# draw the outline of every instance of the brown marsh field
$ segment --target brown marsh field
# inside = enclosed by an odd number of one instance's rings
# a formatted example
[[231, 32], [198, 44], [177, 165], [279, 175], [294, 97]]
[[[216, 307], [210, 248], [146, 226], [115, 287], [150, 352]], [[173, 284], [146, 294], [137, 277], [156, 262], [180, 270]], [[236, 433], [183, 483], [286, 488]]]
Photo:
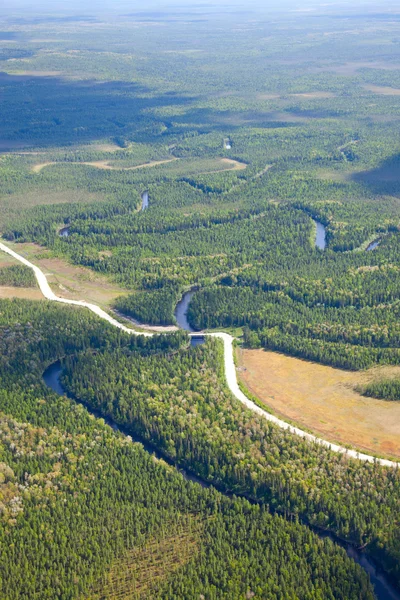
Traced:
[[373, 399], [361, 396], [356, 390], [357, 386], [364, 385], [382, 378], [393, 378], [400, 375], [400, 367], [385, 366], [357, 372], [338, 369], [268, 351], [239, 349], [238, 356], [240, 378], [247, 388], [278, 415], [295, 422], [325, 438], [372, 452], [376, 454], [400, 458], [400, 403]]

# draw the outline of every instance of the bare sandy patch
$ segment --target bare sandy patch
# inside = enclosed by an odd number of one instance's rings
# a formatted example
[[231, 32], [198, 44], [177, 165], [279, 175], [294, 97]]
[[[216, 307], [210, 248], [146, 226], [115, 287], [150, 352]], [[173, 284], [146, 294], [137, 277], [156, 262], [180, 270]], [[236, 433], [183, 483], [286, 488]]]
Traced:
[[83, 162], [77, 164], [84, 164], [90, 166], [96, 167], [100, 169], [111, 170], [122, 170], [127, 171], [140, 169], [145, 168], [153, 167], [158, 165], [167, 164], [179, 160], [176, 158], [172, 158], [158, 161], [153, 161], [130, 167], [122, 167], [108, 164], [110, 163], [107, 160], [103, 161]]
[[45, 162], [47, 163], [43, 163], [35, 165], [31, 169], [33, 173], [38, 173], [44, 168], [50, 165], [55, 164], [57, 163], [53, 162]]
[[269, 93], [259, 93], [261, 94], [257, 94], [256, 98], [259, 100], [273, 100], [281, 98], [279, 94]]
[[400, 89], [396, 88], [381, 86], [370, 85], [366, 85], [362, 87], [368, 91], [370, 91], [377, 94], [389, 96], [400, 96]]
[[101, 143], [91, 144], [88, 146], [83, 146], [83, 148], [107, 153], [108, 152], [115, 152], [121, 150], [121, 147], [116, 144], [109, 142], [111, 143]]
[[16, 76], [42, 77], [57, 77], [61, 75], [63, 73], [60, 71], [41, 71], [27, 70], [23, 70], [25, 71], [20, 71], [13, 73], [9, 73]]
[[315, 432], [322, 437], [342, 444], [348, 444], [373, 453], [397, 458], [400, 457], [400, 402], [390, 402], [364, 397], [355, 391], [356, 386], [363, 385], [383, 378], [400, 377], [400, 367], [378, 367], [362, 372], [349, 372], [263, 350], [242, 350], [238, 351], [240, 378], [251, 392], [282, 417], [293, 421]]
[[228, 168], [223, 168], [214, 170], [206, 171], [199, 172], [198, 175], [214, 174], [221, 173], [227, 171], [236, 171], [243, 170], [247, 168], [247, 164], [241, 162], [233, 159], [223, 158], [218, 161], [222, 166], [227, 165]]
[[154, 161], [130, 167], [122, 167], [109, 164], [110, 160], [103, 160], [87, 162], [77, 162], [73, 163], [69, 162], [54, 162], [56, 161], [51, 162], [41, 163], [36, 165], [32, 167], [32, 173], [39, 173], [43, 169], [48, 166], [53, 165], [60, 165], [65, 164], [72, 165], [84, 165], [93, 167], [104, 170], [127, 171], [135, 170], [143, 168], [153, 167], [158, 165], [165, 164], [178, 160], [177, 158], [165, 159], [167, 160]]
[[303, 93], [299, 93], [291, 94], [291, 96], [296, 98], [313, 99], [330, 99], [335, 97], [335, 94], [331, 92], [314, 91], [314, 92]]
[[222, 157], [221, 162], [225, 164], [230, 165], [231, 169], [229, 170], [243, 170], [247, 168], [247, 164], [233, 159], [227, 158], [223, 158]]

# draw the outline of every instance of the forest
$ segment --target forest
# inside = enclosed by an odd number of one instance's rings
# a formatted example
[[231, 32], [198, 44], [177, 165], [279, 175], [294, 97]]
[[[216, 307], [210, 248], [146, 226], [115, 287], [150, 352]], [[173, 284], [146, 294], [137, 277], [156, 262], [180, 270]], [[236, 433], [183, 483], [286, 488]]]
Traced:
[[[214, 169], [227, 151], [217, 145], [219, 136], [214, 132], [176, 140], [173, 149], [155, 144], [151, 153], [142, 142], [113, 152], [107, 163], [111, 168], [96, 168], [100, 153], [73, 151], [55, 154], [54, 161], [37, 173], [32, 173], [32, 156], [7, 157], [11, 198], [32, 184], [39, 190], [58, 189], [61, 196], [74, 186], [74, 194], [90, 194], [85, 202], [32, 205], [18, 220], [6, 215], [5, 239], [20, 242], [33, 241], [49, 247], [54, 255], [103, 273], [133, 293], [116, 301], [115, 308], [139, 320], [154, 324], [174, 324], [173, 310], [175, 302], [186, 288], [199, 285], [201, 289], [190, 305], [189, 320], [196, 329], [248, 327], [247, 343], [353, 370], [398, 361], [397, 317], [399, 286], [399, 222], [398, 199], [391, 191], [377, 191], [365, 181], [352, 175], [347, 154], [337, 153], [339, 123], [324, 137], [310, 125], [291, 127], [289, 132], [276, 129], [238, 131], [232, 141], [235, 159], [248, 166], [242, 170], [200, 175], [215, 185], [222, 176], [231, 178], [226, 190], [196, 184], [196, 169]], [[380, 138], [376, 129], [364, 130], [365, 145], [357, 141], [358, 165], [366, 174], [373, 164], [369, 146]], [[315, 219], [326, 226], [327, 247], [322, 251], [315, 247]], [[148, 189], [150, 207], [140, 212], [140, 192]], [[154, 160], [152, 167], [129, 170], [128, 165]], [[282, 154], [282, 145], [289, 135], [291, 155]], [[391, 164], [389, 158], [376, 170], [386, 173]], [[67, 237], [57, 235], [61, 226], [69, 225]], [[332, 168], [331, 180], [320, 174]], [[372, 251], [367, 250], [375, 239], [379, 245]], [[15, 160], [21, 163], [22, 170], [14, 171]], [[190, 181], [180, 173], [192, 170]], [[392, 139], [386, 130], [386, 145]]]
[[[1, 562], [0, 593], [3, 598], [103, 598], [116, 598], [125, 592], [133, 598], [171, 599], [179, 597], [236, 598], [282, 598], [282, 593], [292, 598], [373, 599], [373, 592], [365, 572], [346, 556], [345, 551], [328, 539], [322, 539], [295, 518], [286, 519], [269, 511], [267, 505], [250, 504], [248, 500], [225, 496], [211, 487], [207, 488], [187, 480], [175, 469], [145, 450], [141, 444], [113, 430], [101, 419], [93, 417], [81, 403], [59, 396], [44, 385], [41, 374], [47, 365], [63, 356], [69, 361], [87, 351], [95, 359], [117, 347], [127, 360], [155, 361], [163, 365], [176, 358], [178, 353], [187, 355], [188, 367], [201, 369], [202, 355], [195, 349], [189, 351], [186, 335], [182, 333], [145, 339], [124, 334], [84, 311], [46, 303], [1, 300], [0, 305], [0, 393], [1, 405], [0, 516]], [[186, 399], [199, 392], [194, 391], [181, 390]], [[171, 429], [171, 445], [176, 434]]]
[[27, 267], [20, 265], [13, 265], [9, 266], [0, 268], [0, 286], [25, 287], [36, 287], [36, 280], [32, 271], [32, 270]]
[[[270, 12], [271, 7], [205, 5], [119, 13], [116, 2], [109, 15], [96, 8], [84, 16], [51, 7], [45, 15], [36, 7], [24, 15], [0, 8], [0, 94], [3, 102], [0, 134], [0, 232], [2, 240], [28, 259], [35, 250], [56, 294], [81, 298], [84, 277], [94, 286], [100, 275], [114, 290], [100, 305], [109, 312], [151, 325], [176, 325], [174, 309], [185, 290], [196, 289], [186, 315], [193, 330], [227, 330], [246, 348], [274, 351], [351, 371], [400, 364], [399, 57], [400, 21], [392, 10], [354, 12], [356, 7], [318, 6], [313, 13]], [[340, 539], [359, 547], [400, 588], [399, 471], [354, 460], [280, 429], [235, 401], [224, 382], [222, 346], [217, 339], [193, 348], [185, 331], [146, 338], [126, 335], [85, 311], [49, 303], [0, 299], [0, 596], [6, 600], [32, 599], [93, 600], [189, 599], [370, 600], [376, 597], [366, 572], [345, 554]], [[0, 263], [0, 287], [36, 288], [33, 272], [25, 266]], [[400, 400], [400, 380], [384, 378], [366, 385], [358, 392], [386, 403]], [[59, 396], [43, 383], [43, 371], [59, 360], [66, 396]], [[53, 267], [60, 264], [68, 275], [61, 283]], [[316, 245], [317, 226], [324, 229], [325, 244]], [[148, 206], [143, 208], [142, 193], [148, 192]]]

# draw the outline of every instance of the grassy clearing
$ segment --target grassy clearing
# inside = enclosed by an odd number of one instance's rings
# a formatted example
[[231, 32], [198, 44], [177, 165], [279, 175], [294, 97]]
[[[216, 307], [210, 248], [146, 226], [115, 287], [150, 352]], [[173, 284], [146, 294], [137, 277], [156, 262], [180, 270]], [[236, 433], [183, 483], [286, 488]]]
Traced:
[[58, 296], [70, 299], [79, 300], [85, 300], [97, 304], [107, 310], [118, 296], [129, 293], [129, 292], [106, 278], [94, 272], [87, 268], [73, 265], [64, 260], [52, 257], [50, 251], [38, 245], [31, 243], [26, 243], [22, 244], [7, 244], [17, 252], [40, 267], [46, 275], [49, 282], [54, 291]]
[[8, 299], [17, 298], [31, 300], [45, 300], [41, 293], [39, 289], [35, 288], [23, 288], [7, 286], [0, 286], [0, 299]]
[[[0, 285], [0, 299], [20, 298], [25, 299], [35, 300], [39, 300], [44, 299], [40, 291], [37, 287], [16, 287], [9, 285]], [[2, 252], [0, 254], [0, 269], [9, 267], [15, 265], [20, 265], [19, 261], [16, 260], [12, 257]]]
[[[247, 168], [247, 164], [238, 161], [233, 159], [226, 158], [222, 158], [219, 162], [218, 167], [223, 166], [214, 171], [206, 171], [198, 174], [212, 174], [221, 172], [221, 170], [225, 170], [234, 171], [243, 170]], [[225, 166], [226, 164], [226, 168], [224, 168]]]
[[1, 252], [0, 255], [0, 269], [4, 267], [8, 267], [12, 265], [16, 265], [20, 264], [19, 261], [18, 261], [11, 256]]
[[289, 420], [297, 423], [327, 439], [354, 446], [378, 454], [396, 458], [400, 457], [400, 404], [364, 397], [357, 392], [355, 388], [382, 379], [400, 377], [400, 367], [377, 367], [364, 372], [349, 372], [262, 350], [248, 350], [238, 349], [238, 362], [240, 379], [253, 394], [271, 408], [277, 414]]
[[27, 209], [40, 205], [101, 202], [106, 199], [104, 195], [98, 192], [94, 193], [89, 192], [82, 189], [72, 189], [60, 191], [51, 191], [35, 189], [30, 189], [23, 193], [16, 193], [0, 197], [0, 228], [4, 227], [5, 224], [11, 220], [17, 219], [21, 212]]

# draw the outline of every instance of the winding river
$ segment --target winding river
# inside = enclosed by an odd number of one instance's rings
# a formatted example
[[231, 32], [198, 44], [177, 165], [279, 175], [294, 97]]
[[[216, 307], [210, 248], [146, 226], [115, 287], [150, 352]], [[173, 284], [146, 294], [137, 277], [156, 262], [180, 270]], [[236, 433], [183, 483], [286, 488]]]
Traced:
[[[321, 250], [325, 250], [327, 246], [326, 235], [326, 228], [321, 222], [314, 218], [312, 219], [316, 225], [316, 233], [315, 244], [316, 248]], [[368, 244], [364, 251], [372, 251], [376, 249], [380, 244], [383, 238], [377, 238]]]
[[[178, 469], [185, 479], [199, 484], [203, 487], [211, 487], [210, 483], [180, 468], [167, 456], [160, 452], [157, 448], [141, 438], [133, 435], [128, 429], [116, 424], [111, 418], [105, 417], [100, 413], [78, 399], [69, 394], [63, 386], [61, 381], [62, 371], [62, 366], [60, 360], [52, 364], [44, 371], [43, 376], [44, 383], [56, 393], [61, 396], [66, 396], [84, 405], [89, 412], [98, 418], [102, 418], [107, 425], [111, 427], [114, 431], [118, 431], [130, 437], [133, 442], [139, 442], [145, 450], [157, 458], [163, 460]], [[400, 593], [393, 587], [388, 579], [365, 554], [349, 543], [340, 540], [330, 533], [322, 531], [315, 527], [310, 526], [313, 532], [323, 538], [328, 537], [334, 542], [343, 547], [346, 551], [347, 555], [360, 565], [369, 574], [371, 582], [374, 586], [374, 589], [377, 600], [400, 600]], [[253, 500], [244, 496], [248, 500], [254, 504]], [[186, 305], [190, 302], [190, 297]], [[305, 525], [309, 526], [306, 522]]]
[[194, 330], [189, 323], [187, 317], [187, 313], [190, 302], [196, 290], [192, 289], [185, 293], [177, 304], [174, 312], [175, 318], [179, 327], [184, 330], [190, 332], [194, 332]]
[[134, 435], [131, 431], [121, 425], [119, 425], [112, 419], [103, 415], [100, 411], [94, 409], [87, 404], [67, 392], [61, 381], [62, 371], [63, 371], [61, 361], [58, 360], [47, 367], [42, 376], [45, 384], [56, 393], [61, 396], [65, 396], [86, 407], [89, 413], [97, 418], [101, 418], [105, 423], [115, 431], [117, 431], [129, 437], [134, 443], [140, 443], [147, 452], [159, 459], [176, 468], [186, 480], [198, 483], [203, 487], [208, 487], [212, 485], [204, 481], [195, 475], [188, 472], [184, 469], [180, 467], [165, 454], [160, 451], [157, 447], [139, 437]]
[[[400, 468], [400, 463], [366, 454], [327, 441], [290, 424], [267, 412], [247, 397], [239, 387], [234, 359], [233, 345], [235, 340], [232, 336], [224, 332], [203, 333], [202, 335], [220, 339], [224, 346], [224, 366], [226, 383], [233, 396], [248, 408], [262, 417], [280, 427], [313, 443], [318, 444], [330, 450], [364, 462], [374, 463], [393, 468]], [[41, 269], [0, 241], [0, 249], [20, 262], [33, 270], [42, 294], [46, 299], [63, 304], [86, 308], [110, 324], [129, 334], [150, 337], [155, 334], [146, 331], [138, 332], [119, 322], [108, 313], [96, 305], [83, 300], [73, 300], [57, 296], [50, 286], [45, 275]], [[199, 337], [199, 334], [191, 332], [189, 337]]]
[[[233, 346], [234, 338], [228, 334], [223, 332], [203, 334], [222, 340], [224, 347], [224, 366], [227, 385], [231, 392], [237, 399], [251, 410], [280, 427], [313, 443], [317, 443], [334, 451], [365, 462], [375, 463], [394, 468], [400, 468], [400, 463], [367, 455], [326, 441], [287, 423], [268, 413], [244, 395], [238, 384], [233, 352]], [[33, 270], [41, 291], [45, 298], [59, 303], [87, 308], [98, 316], [112, 325], [132, 335], [142, 335], [150, 338], [153, 334], [146, 332], [139, 333], [127, 327], [112, 317], [98, 306], [87, 302], [57, 297], [49, 285], [46, 277], [40, 268], [1, 242], [0, 249], [20, 262]], [[384, 574], [379, 572], [367, 556], [348, 544], [343, 544], [349, 554], [369, 572], [371, 580], [374, 584], [378, 600], [400, 600], [400, 593], [396, 591]], [[48, 385], [55, 381], [56, 393], [64, 392], [60, 380], [60, 363], [57, 371], [57, 366], [51, 371], [47, 370], [46, 381]], [[181, 306], [186, 306], [183, 310], [183, 315], [187, 310], [187, 306], [191, 300], [183, 297]], [[112, 427], [116, 426], [110, 419], [108, 422]], [[192, 337], [196, 337], [196, 333], [188, 333]]]

